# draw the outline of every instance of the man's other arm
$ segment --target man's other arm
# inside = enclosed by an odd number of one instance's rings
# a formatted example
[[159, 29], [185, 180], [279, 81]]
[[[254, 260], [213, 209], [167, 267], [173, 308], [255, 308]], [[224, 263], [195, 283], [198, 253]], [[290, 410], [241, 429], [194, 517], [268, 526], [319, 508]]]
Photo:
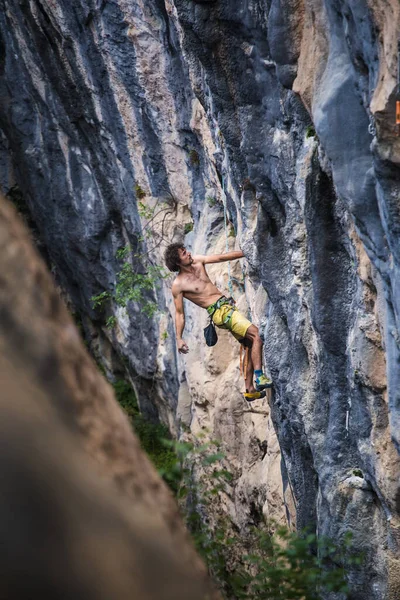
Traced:
[[208, 264], [219, 263], [239, 259], [245, 256], [242, 251], [234, 251], [232, 252], [228, 252], [223, 254], [215, 255], [204, 256], [200, 255], [193, 256], [194, 261], [198, 260], [204, 264]]
[[177, 287], [173, 286], [172, 291], [175, 307], [176, 312], [175, 317], [176, 335], [177, 339], [178, 352], [184, 354], [188, 353], [189, 349], [187, 345], [182, 338], [183, 333], [185, 325], [185, 319], [183, 299], [183, 295]]

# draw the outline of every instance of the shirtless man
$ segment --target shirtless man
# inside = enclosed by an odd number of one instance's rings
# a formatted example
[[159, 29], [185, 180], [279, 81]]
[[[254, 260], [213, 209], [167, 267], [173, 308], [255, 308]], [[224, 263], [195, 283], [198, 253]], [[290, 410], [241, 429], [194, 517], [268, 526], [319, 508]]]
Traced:
[[[172, 285], [172, 290], [176, 311], [176, 327], [178, 352], [186, 355], [190, 350], [182, 337], [185, 324], [183, 297], [207, 310], [216, 326], [230, 331], [239, 342], [251, 349], [245, 383], [246, 387], [245, 399], [249, 401], [264, 397], [266, 388], [271, 387], [272, 383], [262, 372], [262, 341], [259, 335], [258, 328], [245, 318], [236, 308], [232, 299], [225, 297], [211, 281], [205, 269], [206, 264], [218, 263], [238, 259], [244, 256], [240, 250], [219, 255], [204, 256], [200, 255], [192, 256], [182, 244], [177, 243], [169, 245], [165, 253], [165, 262], [170, 271], [179, 272]], [[255, 386], [252, 380], [255, 374]]]

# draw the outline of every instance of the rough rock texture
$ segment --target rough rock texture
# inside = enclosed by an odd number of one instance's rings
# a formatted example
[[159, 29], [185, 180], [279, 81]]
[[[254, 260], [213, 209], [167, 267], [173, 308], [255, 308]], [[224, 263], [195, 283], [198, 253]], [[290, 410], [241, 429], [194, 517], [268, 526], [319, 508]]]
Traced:
[[[0, 0], [0, 173], [4, 191], [17, 182], [37, 224], [62, 285], [96, 338], [90, 341], [103, 356], [122, 356], [138, 393], [143, 410], [176, 426], [176, 415], [195, 432], [207, 429], [224, 440], [235, 482], [225, 507], [244, 531], [258, 511], [281, 519], [284, 509], [300, 527], [309, 525], [339, 541], [350, 528], [355, 550], [365, 551], [365, 568], [348, 573], [354, 599], [393, 599], [399, 596], [398, 566], [400, 413], [399, 350], [399, 181], [400, 143], [394, 124], [395, 84], [400, 7], [396, 0], [215, 0], [80, 1]], [[199, 308], [187, 306], [187, 340], [192, 352], [184, 359], [176, 357], [172, 319], [165, 312], [149, 322], [135, 305], [116, 311], [118, 326], [111, 332], [104, 327], [104, 317], [92, 310], [90, 297], [116, 283], [115, 250], [129, 241], [136, 253], [143, 251], [143, 228], [150, 257], [157, 261], [165, 244], [195, 226], [185, 239], [195, 253], [220, 252], [226, 245], [223, 202], [229, 212], [228, 243], [240, 245], [247, 254], [245, 296], [239, 266], [235, 266], [235, 293], [244, 311], [248, 305], [265, 338], [265, 362], [275, 381], [270, 407], [282, 457], [283, 481], [277, 475], [280, 458], [266, 403], [253, 404], [253, 412], [241, 401], [237, 345], [226, 335], [212, 351], [199, 342], [206, 315]], [[163, 210], [151, 223], [137, 212], [140, 193], [146, 206]], [[156, 294], [159, 306], [172, 312], [168, 283]], [[219, 286], [226, 288], [226, 268], [209, 269]]]
[[[0, 374], [2, 385], [0, 442], [2, 449], [2, 473], [5, 479], [1, 497], [1, 526], [7, 549], [7, 566], [3, 563], [4, 583], [10, 596], [21, 597], [17, 592], [20, 569], [27, 570], [32, 581], [22, 583], [31, 594], [34, 585], [46, 587], [57, 585], [58, 595], [75, 586], [83, 591], [86, 585], [92, 598], [175, 597], [219, 598], [208, 580], [205, 568], [195, 551], [178, 513], [175, 501], [141, 448], [109, 386], [88, 354], [68, 312], [13, 209], [0, 197]], [[74, 566], [68, 583], [64, 580], [66, 563]], [[30, 548], [40, 547], [39, 555], [30, 558]], [[61, 581], [57, 581], [60, 570], [64, 573]], [[150, 566], [154, 559], [154, 571]]]

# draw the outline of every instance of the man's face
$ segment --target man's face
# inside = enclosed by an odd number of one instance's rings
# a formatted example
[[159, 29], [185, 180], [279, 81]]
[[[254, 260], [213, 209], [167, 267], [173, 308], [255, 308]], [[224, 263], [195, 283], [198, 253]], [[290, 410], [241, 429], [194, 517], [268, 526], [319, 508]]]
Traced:
[[187, 248], [182, 248], [178, 250], [178, 252], [181, 266], [189, 266], [193, 263], [193, 259], [191, 253], [190, 253], [185, 249]]

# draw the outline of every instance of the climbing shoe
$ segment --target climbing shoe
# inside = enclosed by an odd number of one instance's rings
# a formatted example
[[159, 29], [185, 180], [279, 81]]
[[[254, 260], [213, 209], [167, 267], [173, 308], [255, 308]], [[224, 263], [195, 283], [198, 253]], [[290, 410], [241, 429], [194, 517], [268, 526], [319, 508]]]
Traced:
[[243, 394], [246, 401], [249, 402], [263, 398], [267, 395], [266, 394], [265, 390], [262, 391], [248, 392], [247, 391]]
[[258, 377], [256, 377], [255, 382], [255, 384], [256, 390], [261, 391], [266, 389], [272, 387], [272, 381], [267, 377], [263, 374]]

